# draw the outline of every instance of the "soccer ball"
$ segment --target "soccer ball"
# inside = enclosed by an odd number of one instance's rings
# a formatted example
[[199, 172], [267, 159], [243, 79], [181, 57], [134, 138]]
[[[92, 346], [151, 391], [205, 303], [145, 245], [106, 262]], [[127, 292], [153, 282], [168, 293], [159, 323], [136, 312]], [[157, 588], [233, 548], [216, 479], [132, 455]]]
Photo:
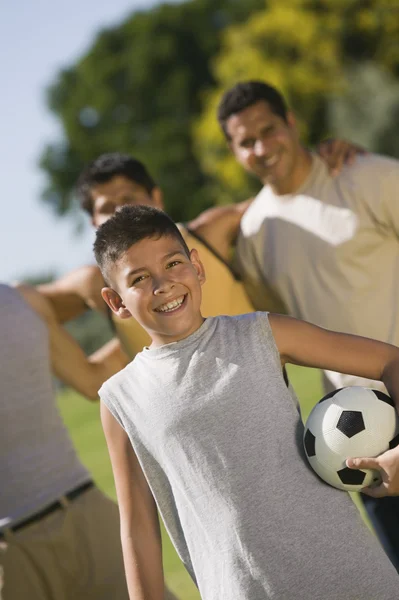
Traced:
[[313, 409], [306, 423], [304, 435], [304, 446], [306, 455], [312, 468], [327, 483], [337, 488], [348, 491], [358, 491], [364, 487], [378, 484], [381, 480], [379, 472], [374, 470], [354, 470], [346, 467], [346, 458], [375, 457], [399, 444], [399, 419], [392, 399], [382, 392], [368, 388], [354, 386], [336, 390], [323, 397]]

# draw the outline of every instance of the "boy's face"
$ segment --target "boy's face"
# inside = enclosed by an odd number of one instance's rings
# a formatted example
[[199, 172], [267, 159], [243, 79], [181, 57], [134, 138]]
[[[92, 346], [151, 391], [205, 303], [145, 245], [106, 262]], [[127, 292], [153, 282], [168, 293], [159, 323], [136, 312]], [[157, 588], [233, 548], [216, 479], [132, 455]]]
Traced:
[[115, 289], [105, 287], [102, 292], [104, 299], [115, 314], [122, 318], [134, 317], [150, 335], [155, 347], [183, 339], [198, 329], [204, 320], [200, 312], [201, 298], [201, 286], [205, 280], [204, 270], [196, 250], [192, 250], [189, 258], [177, 239], [167, 236], [157, 238], [146, 238], [135, 244], [127, 251], [113, 267], [110, 274]]
[[150, 194], [143, 186], [122, 175], [116, 175], [108, 181], [104, 183], [94, 185], [90, 191], [93, 207], [92, 224], [97, 228], [111, 217], [118, 209], [127, 204], [136, 205], [150, 205], [160, 209], [163, 208], [162, 196], [159, 188], [154, 188]]

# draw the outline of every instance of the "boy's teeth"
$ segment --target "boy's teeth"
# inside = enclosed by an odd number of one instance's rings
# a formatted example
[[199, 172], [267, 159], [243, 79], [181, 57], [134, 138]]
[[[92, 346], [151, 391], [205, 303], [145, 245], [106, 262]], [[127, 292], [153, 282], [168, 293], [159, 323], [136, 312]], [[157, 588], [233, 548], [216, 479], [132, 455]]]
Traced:
[[176, 308], [180, 306], [184, 300], [184, 296], [181, 297], [175, 300], [165, 304], [157, 308], [156, 310], [162, 312], [167, 312]]

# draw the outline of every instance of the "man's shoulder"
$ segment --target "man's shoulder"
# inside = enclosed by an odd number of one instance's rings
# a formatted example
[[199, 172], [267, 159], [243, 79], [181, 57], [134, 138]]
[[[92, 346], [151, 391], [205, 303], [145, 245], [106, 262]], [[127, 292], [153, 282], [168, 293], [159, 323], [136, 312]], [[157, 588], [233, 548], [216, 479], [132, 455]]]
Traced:
[[258, 193], [248, 206], [241, 218], [240, 225], [240, 231], [244, 236], [255, 233], [261, 228], [263, 220], [262, 218], [270, 212], [271, 208], [271, 202], [273, 195], [271, 188], [266, 184]]
[[344, 166], [340, 174], [336, 175], [338, 180], [357, 180], [360, 178], [367, 181], [376, 177], [387, 175], [395, 171], [399, 172], [399, 162], [397, 159], [377, 154], [370, 153], [365, 155], [357, 156], [353, 165], [348, 165]]

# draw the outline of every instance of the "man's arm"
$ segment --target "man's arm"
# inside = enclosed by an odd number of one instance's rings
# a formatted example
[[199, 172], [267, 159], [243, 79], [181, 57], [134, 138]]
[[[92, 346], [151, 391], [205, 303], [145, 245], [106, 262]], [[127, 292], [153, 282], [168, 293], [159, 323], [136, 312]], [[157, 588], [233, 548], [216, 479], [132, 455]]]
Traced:
[[101, 406], [101, 418], [111, 461], [117, 494], [120, 517], [121, 537], [125, 570], [130, 600], [164, 600], [164, 578], [163, 574], [161, 537], [158, 516], [155, 502], [127, 434], [102, 401]]
[[339, 174], [344, 165], [353, 165], [357, 156], [367, 154], [367, 150], [357, 144], [341, 139], [329, 138], [319, 143], [316, 147], [316, 151], [325, 162], [331, 175], [335, 176]]
[[243, 202], [235, 204], [214, 207], [207, 210], [202, 213], [188, 224], [188, 228], [206, 241], [224, 260], [229, 261], [231, 258], [231, 252], [237, 236], [241, 218], [253, 199], [251, 198]]
[[89, 307], [105, 314], [106, 314], [106, 305], [101, 296], [101, 289], [105, 285], [100, 271], [98, 267], [94, 265], [88, 265], [75, 270], [55, 281], [37, 286], [38, 291], [48, 299], [52, 306], [56, 316], [59, 322], [63, 323], [79, 316], [85, 312]]
[[50, 349], [50, 357], [54, 373], [60, 380], [74, 388], [86, 397], [94, 400], [97, 399], [97, 393], [103, 382], [126, 365], [129, 361], [116, 339], [112, 340], [91, 356], [87, 357], [72, 337], [59, 325], [51, 305], [46, 298], [33, 288], [25, 285], [17, 285], [16, 289], [24, 299], [45, 323], [48, 329]]

